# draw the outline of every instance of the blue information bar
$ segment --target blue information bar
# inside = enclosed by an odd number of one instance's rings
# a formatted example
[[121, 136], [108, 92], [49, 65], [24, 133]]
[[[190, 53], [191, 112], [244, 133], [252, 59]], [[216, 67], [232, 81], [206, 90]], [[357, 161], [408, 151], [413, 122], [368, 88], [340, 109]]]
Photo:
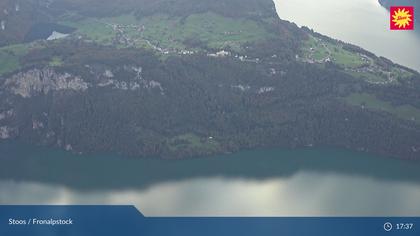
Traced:
[[232, 236], [290, 236], [352, 236], [401, 235], [420, 236], [420, 217], [305, 217], [144, 217], [134, 206], [0, 206], [0, 236], [93, 236], [199, 236], [221, 235]]

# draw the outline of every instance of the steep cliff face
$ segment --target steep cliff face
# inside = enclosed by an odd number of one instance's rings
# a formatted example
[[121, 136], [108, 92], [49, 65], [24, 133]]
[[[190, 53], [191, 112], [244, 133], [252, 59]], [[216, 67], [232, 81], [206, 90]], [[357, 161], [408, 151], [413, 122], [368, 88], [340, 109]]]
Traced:
[[133, 91], [143, 89], [155, 89], [163, 93], [164, 89], [160, 82], [153, 80], [148, 80], [142, 77], [142, 68], [140, 67], [124, 65], [123, 68], [118, 68], [119, 73], [124, 72], [132, 75], [122, 80], [118, 80], [114, 78], [114, 75], [111, 69], [104, 69], [103, 72], [99, 71], [93, 71], [91, 66], [87, 65], [85, 66], [89, 69], [91, 74], [87, 81], [79, 76], [73, 75], [67, 72], [56, 72], [53, 68], [47, 67], [40, 69], [32, 69], [24, 72], [20, 72], [7, 79], [2, 87], [7, 91], [25, 98], [30, 98], [34, 96], [45, 95], [55, 91], [62, 91], [83, 92], [90, 88], [108, 88]]
[[[152, 79], [147, 73], [145, 74], [141, 65], [130, 64], [106, 65], [97, 62], [91, 65], [86, 64], [81, 67], [54, 68], [49, 66], [24, 70], [20, 71], [0, 80], [0, 139], [18, 138], [40, 144], [57, 146], [70, 151], [75, 146], [77, 151], [87, 151], [86, 146], [82, 148], [74, 135], [78, 133], [89, 139], [97, 135], [95, 131], [84, 133], [89, 126], [103, 125], [100, 120], [84, 117], [89, 113], [109, 117], [125, 115], [112, 111], [116, 107], [106, 108], [106, 102], [96, 101], [102, 104], [109, 112], [102, 111], [97, 113], [95, 106], [99, 104], [91, 106], [89, 101], [92, 97], [123, 102], [126, 93], [131, 94], [154, 94], [158, 97], [164, 97], [166, 88], [157, 78]], [[85, 128], [69, 128], [73, 124], [80, 123], [83, 119], [87, 122]], [[107, 120], [107, 125], [100, 128], [105, 130], [111, 127]], [[119, 122], [115, 117], [108, 121]], [[127, 103], [137, 102], [134, 100]]]
[[6, 80], [5, 84], [5, 88], [14, 94], [22, 96], [24, 98], [30, 98], [30, 97], [42, 94], [47, 95], [49, 92], [62, 90], [83, 91], [87, 89], [89, 85], [84, 80], [77, 76], [74, 76], [68, 73], [61, 74], [56, 72], [52, 69], [48, 68], [42, 69], [33, 69], [25, 72], [21, 72], [17, 74]]

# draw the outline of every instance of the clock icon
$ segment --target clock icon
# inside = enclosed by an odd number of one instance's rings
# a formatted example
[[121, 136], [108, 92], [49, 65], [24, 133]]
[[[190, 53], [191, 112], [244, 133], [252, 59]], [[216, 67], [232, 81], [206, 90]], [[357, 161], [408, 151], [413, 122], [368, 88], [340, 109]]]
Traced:
[[392, 230], [393, 226], [391, 223], [387, 222], [388, 223], [385, 223], [383, 227], [384, 227], [384, 230], [388, 232]]

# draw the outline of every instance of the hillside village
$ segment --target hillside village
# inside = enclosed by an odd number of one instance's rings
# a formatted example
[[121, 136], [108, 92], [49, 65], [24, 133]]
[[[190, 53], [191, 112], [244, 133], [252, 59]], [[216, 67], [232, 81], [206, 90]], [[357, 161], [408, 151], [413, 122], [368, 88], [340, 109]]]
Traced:
[[321, 38], [310, 36], [308, 40], [302, 48], [302, 55], [296, 55], [296, 60], [311, 64], [317, 64], [322, 65], [326, 63], [333, 63], [343, 68], [348, 73], [356, 77], [362, 78], [372, 84], [385, 85], [398, 83], [398, 78], [404, 78], [412, 76], [412, 73], [400, 68], [399, 69], [393, 68], [387, 68], [382, 65], [379, 65], [375, 59], [361, 52], [354, 52], [344, 49], [342, 43], [338, 42], [335, 44], [328, 42]]

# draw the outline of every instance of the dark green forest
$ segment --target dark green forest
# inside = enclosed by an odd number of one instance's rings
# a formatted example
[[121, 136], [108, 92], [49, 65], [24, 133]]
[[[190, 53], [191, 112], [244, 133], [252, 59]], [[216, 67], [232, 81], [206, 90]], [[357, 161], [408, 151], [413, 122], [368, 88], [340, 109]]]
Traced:
[[[17, 139], [29, 143], [52, 147], [59, 147], [75, 153], [100, 153], [111, 152], [136, 157], [186, 158], [263, 147], [295, 147], [316, 146], [337, 147], [370, 152], [405, 159], [420, 159], [420, 78], [419, 73], [373, 54], [359, 47], [332, 39], [278, 18], [272, 2], [268, 0], [194, 0], [142, 0], [98, 1], [58, 0], [47, 6], [45, 1], [26, 0], [35, 7], [21, 10], [15, 14], [37, 14], [40, 18], [30, 23], [19, 17], [22, 32], [0, 32], [1, 55], [15, 67], [6, 69], [0, 75], [0, 137]], [[164, 15], [174, 24], [188, 25], [191, 20], [190, 16], [209, 17], [203, 20], [218, 22], [240, 22], [244, 29], [256, 25], [268, 34], [255, 36], [223, 29], [217, 38], [209, 38], [199, 34], [200, 30], [174, 33], [173, 39], [168, 35], [168, 45], [175, 45], [173, 51], [160, 49], [160, 44], [149, 47], [121, 43], [113, 39], [111, 44], [100, 39], [83, 35], [75, 22], [91, 22], [95, 19], [124, 16], [131, 13], [139, 24], [158, 15]], [[59, 40], [39, 40], [22, 44], [34, 25], [47, 22], [60, 24], [73, 22], [70, 36]], [[318, 44], [332, 50], [326, 52], [308, 45]], [[126, 37], [119, 30], [115, 37], [119, 39]], [[144, 41], [154, 42], [151, 33]], [[226, 40], [229, 44], [218, 44], [221, 40]], [[206, 11], [216, 14], [210, 18]], [[15, 4], [10, 0], [1, 4]], [[184, 35], [197, 35], [185, 39]]]

